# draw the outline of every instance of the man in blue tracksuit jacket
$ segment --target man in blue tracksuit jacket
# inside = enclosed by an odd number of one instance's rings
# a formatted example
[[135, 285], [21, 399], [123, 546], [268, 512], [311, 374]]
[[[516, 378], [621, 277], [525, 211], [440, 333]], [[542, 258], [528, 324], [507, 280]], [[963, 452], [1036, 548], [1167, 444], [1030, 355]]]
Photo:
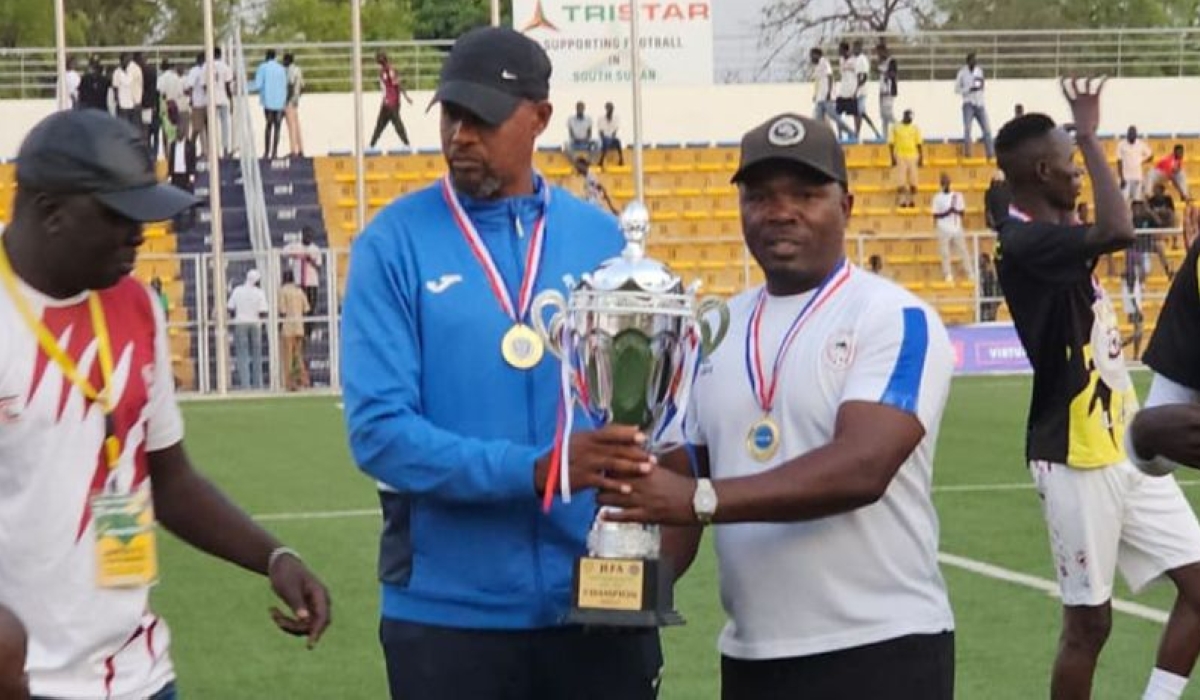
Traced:
[[615, 474], [633, 475], [651, 466], [636, 429], [618, 426], [574, 434], [569, 441], [572, 486], [582, 489], [569, 505], [556, 502], [549, 514], [541, 511], [539, 494], [546, 475], [560, 397], [559, 362], [513, 330], [528, 323], [529, 300], [543, 289], [565, 290], [564, 275], [580, 276], [621, 251], [623, 241], [614, 218], [544, 181], [532, 168], [533, 144], [550, 120], [549, 59], [538, 44], [509, 28], [484, 28], [461, 36], [446, 60], [435, 99], [441, 103], [441, 136], [449, 174], [444, 180], [397, 200], [378, 214], [354, 244], [344, 305], [342, 371], [351, 450], [359, 467], [379, 483], [384, 519], [379, 568], [383, 591], [381, 631], [392, 697], [413, 700], [561, 698], [652, 698], [661, 662], [657, 633], [590, 630], [561, 625], [570, 600], [573, 561], [585, 552], [586, 534], [595, 513], [594, 490]]

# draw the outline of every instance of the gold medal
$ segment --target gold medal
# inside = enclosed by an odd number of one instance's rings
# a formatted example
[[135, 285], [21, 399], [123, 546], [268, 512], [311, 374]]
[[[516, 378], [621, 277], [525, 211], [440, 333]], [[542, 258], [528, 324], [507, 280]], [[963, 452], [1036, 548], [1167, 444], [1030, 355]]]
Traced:
[[544, 344], [540, 336], [530, 327], [522, 323], [517, 323], [506, 332], [502, 340], [501, 349], [504, 360], [511, 366], [517, 369], [526, 370], [533, 368], [539, 363], [544, 354]]
[[748, 451], [756, 460], [764, 462], [773, 458], [778, 450], [780, 433], [778, 425], [774, 422], [770, 416], [764, 416], [761, 420], [752, 425], [747, 435], [746, 446]]

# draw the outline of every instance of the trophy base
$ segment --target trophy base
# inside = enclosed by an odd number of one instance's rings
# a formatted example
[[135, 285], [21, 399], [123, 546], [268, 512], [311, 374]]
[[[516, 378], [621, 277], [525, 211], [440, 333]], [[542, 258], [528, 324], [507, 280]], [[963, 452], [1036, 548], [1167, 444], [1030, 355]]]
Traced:
[[590, 626], [647, 628], [680, 625], [685, 623], [684, 618], [674, 610], [673, 599], [674, 576], [670, 564], [664, 560], [646, 559], [613, 559], [593, 557], [584, 557], [576, 561], [572, 598], [572, 608], [565, 617], [566, 623]]

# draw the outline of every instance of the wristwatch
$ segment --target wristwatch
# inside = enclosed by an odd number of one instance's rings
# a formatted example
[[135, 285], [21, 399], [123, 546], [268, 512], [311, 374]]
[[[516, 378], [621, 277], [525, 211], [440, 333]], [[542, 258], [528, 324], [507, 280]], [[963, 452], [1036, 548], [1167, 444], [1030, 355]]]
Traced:
[[698, 522], [705, 525], [711, 523], [717, 509], [718, 503], [717, 495], [710, 479], [702, 478], [697, 480], [692, 502], [694, 512]]

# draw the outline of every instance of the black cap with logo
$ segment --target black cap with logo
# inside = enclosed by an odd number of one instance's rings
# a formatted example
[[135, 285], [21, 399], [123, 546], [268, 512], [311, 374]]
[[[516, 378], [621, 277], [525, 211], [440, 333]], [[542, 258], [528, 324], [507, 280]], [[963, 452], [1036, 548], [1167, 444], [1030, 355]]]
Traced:
[[491, 125], [498, 125], [509, 118], [522, 99], [539, 101], [548, 98], [552, 65], [546, 53], [537, 42], [512, 29], [503, 27], [487, 27], [471, 30], [457, 39], [442, 67], [439, 84], [432, 103], [450, 102], [463, 107]]
[[57, 112], [40, 121], [26, 136], [19, 150], [16, 171], [17, 187], [53, 194], [90, 194], [110, 209], [130, 219], [146, 222], [168, 219], [198, 202], [190, 193], [158, 181], [148, 148], [139, 132], [130, 124], [101, 110], [84, 109]]
[[798, 166], [813, 172], [819, 177], [847, 185], [848, 181], [844, 152], [834, 133], [825, 123], [792, 113], [786, 113], [775, 116], [746, 133], [742, 138], [739, 166], [731, 181], [737, 183], [745, 179], [749, 172], [762, 164], [773, 162]]

